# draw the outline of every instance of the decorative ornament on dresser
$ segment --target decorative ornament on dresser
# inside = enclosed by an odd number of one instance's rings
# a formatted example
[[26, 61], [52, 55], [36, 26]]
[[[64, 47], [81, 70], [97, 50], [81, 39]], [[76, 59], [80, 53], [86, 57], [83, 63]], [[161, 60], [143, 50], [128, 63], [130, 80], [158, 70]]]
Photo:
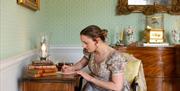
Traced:
[[128, 45], [134, 42], [135, 42], [134, 37], [134, 33], [135, 31], [132, 26], [127, 26], [129, 27], [125, 29], [125, 33], [126, 37], [125, 35], [126, 39], [126, 44]]
[[172, 36], [173, 40], [172, 38], [173, 44], [179, 44], [180, 42], [180, 32], [179, 31], [174, 29], [174, 30], [171, 31]]
[[165, 46], [169, 46], [169, 43], [167, 41], [166, 35], [164, 27], [164, 14], [159, 13], [159, 14], [150, 15], [146, 16], [146, 23], [144, 33], [144, 37], [145, 43], [144, 41], [143, 46], [155, 46], [153, 47], [157, 46], [161, 46], [163, 47]]

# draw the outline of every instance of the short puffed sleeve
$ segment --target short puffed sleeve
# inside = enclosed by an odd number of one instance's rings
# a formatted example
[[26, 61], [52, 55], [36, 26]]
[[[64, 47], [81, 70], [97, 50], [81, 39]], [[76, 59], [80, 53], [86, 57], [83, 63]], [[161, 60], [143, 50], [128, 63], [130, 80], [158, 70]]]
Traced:
[[113, 53], [111, 57], [107, 62], [107, 66], [108, 68], [111, 72], [113, 74], [123, 73], [124, 72], [124, 68], [126, 64], [127, 63], [125, 59], [119, 52], [114, 52], [116, 53]]
[[84, 59], [85, 57], [88, 61], [90, 58], [91, 53], [90, 53], [85, 49], [83, 49]]

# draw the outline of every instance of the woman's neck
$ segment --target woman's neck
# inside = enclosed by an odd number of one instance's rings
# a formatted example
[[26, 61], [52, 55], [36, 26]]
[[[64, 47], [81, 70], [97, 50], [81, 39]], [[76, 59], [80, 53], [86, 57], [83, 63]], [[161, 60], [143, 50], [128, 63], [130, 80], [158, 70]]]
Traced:
[[106, 44], [102, 43], [102, 45], [101, 43], [97, 49], [96, 48], [95, 54], [100, 56], [104, 56], [110, 52], [111, 52], [112, 48], [110, 47]]
[[106, 60], [108, 56], [112, 53], [114, 49], [105, 44], [103, 45], [98, 45], [101, 47], [98, 47], [94, 53], [94, 62], [97, 63], [101, 63], [101, 62]]

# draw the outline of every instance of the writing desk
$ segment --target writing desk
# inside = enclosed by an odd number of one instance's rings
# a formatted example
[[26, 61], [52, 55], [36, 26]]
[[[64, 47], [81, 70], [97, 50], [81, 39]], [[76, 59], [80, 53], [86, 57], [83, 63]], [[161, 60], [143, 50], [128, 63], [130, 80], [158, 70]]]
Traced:
[[21, 91], [77, 91], [79, 90], [79, 86], [80, 76], [74, 75], [68, 75], [58, 74], [53, 76], [41, 77], [36, 77], [38, 78], [31, 77], [26, 74], [24, 74], [21, 79], [20, 82], [20, 87]]

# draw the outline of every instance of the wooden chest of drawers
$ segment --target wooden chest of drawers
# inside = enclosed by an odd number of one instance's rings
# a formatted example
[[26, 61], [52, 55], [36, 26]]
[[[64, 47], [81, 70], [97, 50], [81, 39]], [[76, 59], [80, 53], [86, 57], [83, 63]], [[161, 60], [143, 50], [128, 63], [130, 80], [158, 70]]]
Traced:
[[180, 45], [176, 45], [178, 46], [164, 47], [118, 47], [114, 48], [122, 52], [126, 52], [132, 54], [137, 58], [142, 60], [145, 76], [146, 81], [147, 85], [147, 91], [179, 91], [180, 87], [180, 59], [179, 61], [180, 54]]

